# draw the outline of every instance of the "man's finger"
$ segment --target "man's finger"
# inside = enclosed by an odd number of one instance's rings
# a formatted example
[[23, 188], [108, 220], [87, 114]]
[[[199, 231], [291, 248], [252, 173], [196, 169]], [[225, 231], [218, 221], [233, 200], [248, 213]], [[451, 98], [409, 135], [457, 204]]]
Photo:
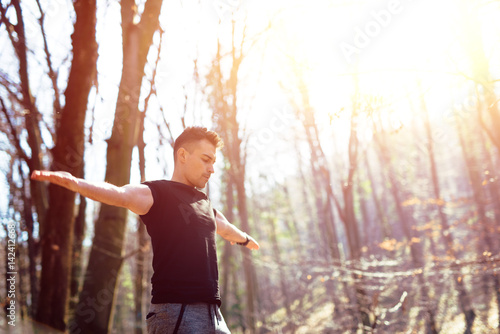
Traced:
[[35, 179], [35, 180], [40, 178], [42, 175], [41, 176], [41, 171], [35, 170], [31, 175], [31, 179]]
[[46, 179], [50, 177], [53, 173], [49, 171], [45, 171], [35, 170], [32, 174], [31, 178], [34, 179]]
[[254, 250], [258, 250], [260, 247], [258, 243], [256, 241], [252, 240], [251, 241], [248, 246], [249, 249]]
[[58, 175], [56, 172], [46, 171], [35, 170], [31, 175], [31, 179], [41, 181], [51, 181], [51, 182], [55, 180], [54, 177]]

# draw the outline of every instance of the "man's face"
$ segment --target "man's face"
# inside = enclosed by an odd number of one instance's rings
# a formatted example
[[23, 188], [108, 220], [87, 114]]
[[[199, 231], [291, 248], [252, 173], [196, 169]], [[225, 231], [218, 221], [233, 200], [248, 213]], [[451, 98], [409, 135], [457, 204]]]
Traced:
[[182, 168], [183, 173], [186, 184], [200, 189], [205, 187], [210, 177], [214, 172], [213, 166], [216, 159], [216, 147], [208, 140], [204, 139], [204, 140], [193, 142], [186, 145], [185, 151], [181, 153], [180, 167]]

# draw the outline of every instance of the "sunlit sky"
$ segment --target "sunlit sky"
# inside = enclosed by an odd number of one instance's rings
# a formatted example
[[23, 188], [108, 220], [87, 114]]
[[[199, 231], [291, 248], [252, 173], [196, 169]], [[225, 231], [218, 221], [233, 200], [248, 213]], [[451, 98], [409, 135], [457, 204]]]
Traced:
[[[363, 94], [383, 96], [391, 102], [400, 123], [410, 122], [408, 96], [418, 97], [417, 79], [421, 80], [431, 115], [438, 114], [449, 108], [450, 101], [468, 97], [467, 82], [459, 72], [470, 73], [467, 57], [459, 40], [467, 29], [460, 19], [459, 2], [450, 0], [317, 1], [211, 0], [191, 1], [164, 1], [161, 24], [165, 32], [156, 84], [159, 98], [151, 101], [146, 136], [148, 160], [147, 178], [153, 179], [171, 176], [173, 160], [169, 149], [159, 158], [155, 145], [157, 135], [152, 123], [161, 119], [158, 106], [162, 106], [176, 136], [181, 132], [180, 117], [183, 113], [185, 93], [190, 97], [186, 123], [210, 126], [210, 109], [193, 80], [193, 60], [198, 59], [199, 72], [203, 77], [215, 55], [217, 38], [223, 43], [223, 54], [228, 51], [232, 18], [237, 21], [237, 39], [246, 20], [248, 40], [260, 33], [270, 24], [270, 29], [263, 33], [244, 59], [239, 76], [239, 118], [245, 128], [251, 152], [248, 163], [249, 177], [254, 178], [263, 173], [279, 179], [296, 172], [298, 162], [293, 150], [293, 120], [290, 98], [297, 96], [296, 73], [301, 73], [307, 86], [311, 105], [315, 111], [327, 152], [331, 151], [330, 133], [335, 133], [337, 139], [345, 137], [354, 88], [353, 74], [357, 73], [360, 90]], [[86, 149], [86, 178], [100, 180], [104, 178], [106, 145], [104, 140], [110, 135], [121, 70], [121, 38], [119, 1], [99, 2], [98, 25], [99, 52], [98, 67], [99, 94], [95, 102], [94, 123], [94, 144]], [[70, 42], [72, 14], [68, 14], [68, 0], [56, 0], [48, 13], [46, 26], [56, 65], [65, 61]], [[500, 74], [498, 59], [500, 42], [499, 5], [494, 2], [478, 6], [486, 54], [491, 63], [490, 70], [494, 77]], [[41, 108], [49, 121], [51, 102], [48, 98]], [[46, 81], [35, 81], [34, 93], [41, 91]], [[342, 109], [346, 110], [330, 124], [330, 115]], [[157, 53], [155, 47], [150, 53], [150, 62], [154, 61]], [[136, 166], [131, 181], [139, 182]], [[68, 70], [63, 68], [60, 74], [63, 81]], [[93, 123], [89, 112], [87, 126]], [[217, 189], [216, 179], [210, 184]], [[33, 41], [33, 48], [41, 41]]]

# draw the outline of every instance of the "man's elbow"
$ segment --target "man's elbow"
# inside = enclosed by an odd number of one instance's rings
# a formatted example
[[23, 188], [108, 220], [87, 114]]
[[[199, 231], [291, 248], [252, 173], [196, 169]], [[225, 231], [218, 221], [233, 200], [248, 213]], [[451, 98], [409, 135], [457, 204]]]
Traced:
[[224, 238], [227, 237], [229, 230], [228, 232], [227, 224], [222, 220], [217, 219], [216, 222], [217, 229], [216, 231], [220, 236]]
[[147, 206], [143, 201], [139, 201], [135, 198], [133, 199], [125, 199], [121, 206], [126, 208], [138, 215], [144, 215], [148, 213], [151, 206]]
[[136, 196], [134, 196], [132, 192], [127, 190], [126, 186], [124, 187], [119, 188], [119, 193], [117, 197], [117, 201], [116, 206], [122, 207], [127, 209], [138, 215], [143, 215], [147, 213], [147, 211], [143, 208], [141, 208], [137, 200]]

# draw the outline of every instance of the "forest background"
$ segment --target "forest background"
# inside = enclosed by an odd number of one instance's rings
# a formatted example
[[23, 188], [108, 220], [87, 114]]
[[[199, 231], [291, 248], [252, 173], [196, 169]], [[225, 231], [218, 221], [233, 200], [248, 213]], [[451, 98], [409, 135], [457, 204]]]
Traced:
[[216, 171], [206, 190], [215, 205], [230, 221], [259, 240], [261, 250], [254, 252], [218, 240], [219, 268], [223, 301], [222, 311], [233, 333], [498, 333], [500, 322], [499, 240], [500, 230], [500, 36], [500, 1], [470, 0], [285, 1], [205, 0], [199, 1], [117, 0], [0, 0], [0, 259], [1, 332], [145, 333], [145, 318], [150, 300], [151, 254], [148, 236], [138, 217], [123, 209], [102, 205], [53, 185], [30, 181], [29, 174], [38, 169], [65, 170], [78, 177], [120, 185], [170, 177], [173, 169], [172, 143], [186, 126], [203, 125], [219, 132], [225, 143], [217, 158]]

